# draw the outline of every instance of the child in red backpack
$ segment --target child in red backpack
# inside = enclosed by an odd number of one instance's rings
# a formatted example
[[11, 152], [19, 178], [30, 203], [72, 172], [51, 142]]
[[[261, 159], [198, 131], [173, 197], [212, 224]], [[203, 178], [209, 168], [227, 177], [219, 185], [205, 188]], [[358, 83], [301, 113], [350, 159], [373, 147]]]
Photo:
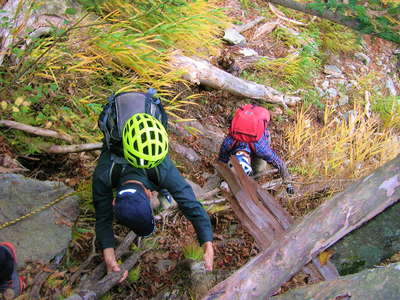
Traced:
[[290, 176], [285, 164], [277, 154], [270, 148], [270, 134], [267, 127], [270, 120], [270, 114], [268, 110], [259, 106], [249, 104], [240, 107], [235, 113], [231, 123], [229, 133], [225, 138], [220, 148], [218, 160], [227, 164], [231, 155], [236, 155], [242, 167], [247, 175], [252, 174], [251, 160], [262, 159], [271, 164], [278, 169], [283, 180], [287, 187], [287, 192], [294, 195], [294, 190], [293, 186], [290, 182]]
[[0, 242], [0, 295], [4, 293], [7, 289], [11, 289], [14, 293], [14, 298], [20, 295], [22, 291], [23, 287], [23, 282], [22, 277], [19, 277], [17, 273], [17, 265], [15, 248], [13, 244], [6, 242]]

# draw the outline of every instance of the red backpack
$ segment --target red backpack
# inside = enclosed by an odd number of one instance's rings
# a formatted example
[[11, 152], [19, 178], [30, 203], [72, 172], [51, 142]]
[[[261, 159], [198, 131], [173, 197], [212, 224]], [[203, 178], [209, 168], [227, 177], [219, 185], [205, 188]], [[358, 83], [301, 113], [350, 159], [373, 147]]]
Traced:
[[248, 104], [239, 108], [235, 113], [232, 120], [230, 129], [229, 133], [235, 140], [243, 142], [252, 143], [257, 141], [263, 136], [264, 132], [267, 127], [270, 120], [270, 114], [268, 110], [262, 107], [250, 104]]

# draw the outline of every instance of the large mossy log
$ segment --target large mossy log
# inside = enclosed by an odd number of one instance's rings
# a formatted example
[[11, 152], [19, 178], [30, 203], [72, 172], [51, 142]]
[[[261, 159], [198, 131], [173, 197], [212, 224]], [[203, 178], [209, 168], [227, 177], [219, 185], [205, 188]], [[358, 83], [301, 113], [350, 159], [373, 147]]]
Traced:
[[273, 242], [269, 248], [261, 253], [227, 279], [214, 287], [204, 299], [208, 300], [215, 299], [261, 299], [272, 296], [277, 289], [317, 255], [336, 242], [344, 236], [395, 203], [400, 199], [400, 156], [387, 163], [369, 175], [350, 186], [343, 192], [336, 195], [331, 199], [327, 201], [314, 211], [304, 217], [301, 222], [291, 227], [287, 233]]
[[321, 300], [344, 299], [372, 299], [376, 300], [380, 299], [385, 300], [398, 300], [400, 296], [400, 263], [396, 263], [385, 267], [381, 267], [373, 269], [368, 269], [358, 273], [342, 277], [336, 280], [327, 281], [312, 285], [292, 290], [284, 294], [271, 298], [274, 300], [292, 300], [315, 299]]

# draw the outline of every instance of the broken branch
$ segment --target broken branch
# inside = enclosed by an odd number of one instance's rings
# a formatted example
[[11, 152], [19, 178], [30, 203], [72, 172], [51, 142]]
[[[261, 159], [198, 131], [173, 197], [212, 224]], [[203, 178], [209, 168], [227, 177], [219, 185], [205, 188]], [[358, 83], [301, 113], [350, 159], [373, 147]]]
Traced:
[[66, 134], [61, 133], [51, 130], [41, 128], [32, 126], [17, 122], [9, 120], [0, 120], [0, 126], [6, 126], [15, 129], [23, 131], [36, 135], [56, 138], [64, 140], [68, 142], [72, 142], [72, 137]]

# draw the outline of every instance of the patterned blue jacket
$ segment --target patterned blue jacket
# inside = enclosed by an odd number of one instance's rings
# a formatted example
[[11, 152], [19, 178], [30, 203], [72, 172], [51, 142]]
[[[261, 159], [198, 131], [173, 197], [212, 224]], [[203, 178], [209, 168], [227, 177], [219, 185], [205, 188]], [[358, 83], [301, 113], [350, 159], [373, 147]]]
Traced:
[[271, 149], [270, 144], [270, 134], [267, 128], [262, 138], [252, 144], [252, 148], [249, 143], [237, 141], [231, 136], [227, 135], [221, 145], [218, 160], [225, 163], [229, 161], [230, 156], [235, 154], [238, 150], [249, 152], [252, 158], [257, 157], [263, 159], [267, 162], [271, 164], [278, 169], [281, 175], [284, 180], [290, 180], [290, 176], [288, 172], [287, 168], [285, 164], [279, 156]]

